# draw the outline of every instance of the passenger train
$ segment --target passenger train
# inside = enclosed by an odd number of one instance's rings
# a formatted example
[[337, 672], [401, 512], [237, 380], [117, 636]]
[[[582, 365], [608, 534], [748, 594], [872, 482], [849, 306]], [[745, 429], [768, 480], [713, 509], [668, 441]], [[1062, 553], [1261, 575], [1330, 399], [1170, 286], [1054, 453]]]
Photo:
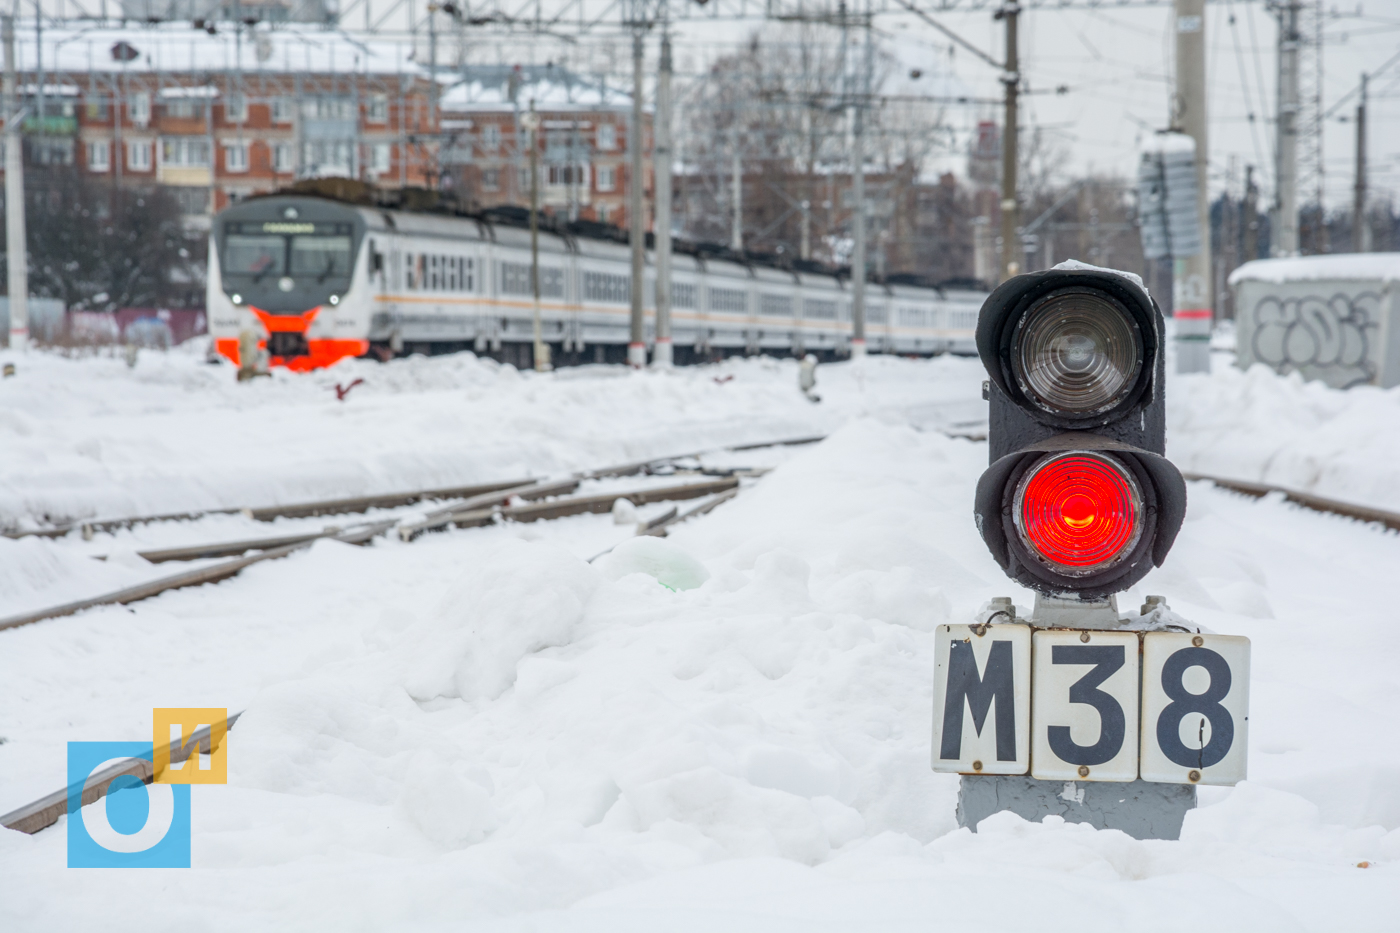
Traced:
[[[208, 320], [218, 353], [239, 363], [240, 334], [251, 330], [275, 366], [308, 371], [346, 357], [469, 349], [527, 367], [534, 352], [530, 238], [526, 213], [468, 216], [446, 211], [381, 207], [362, 186], [356, 198], [281, 193], [251, 198], [222, 211], [214, 220], [208, 267]], [[798, 271], [720, 250], [679, 246], [673, 253], [672, 324], [676, 363], [699, 361], [736, 353], [845, 355], [851, 346], [851, 281], [831, 271]], [[600, 225], [574, 224], [539, 230], [542, 333], [558, 362], [610, 362], [625, 360], [630, 318], [630, 248]], [[934, 288], [910, 284], [872, 283], [866, 288], [868, 350], [908, 354], [975, 353], [973, 328], [986, 292], [974, 287]], [[647, 254], [647, 343], [653, 341], [654, 267]]]

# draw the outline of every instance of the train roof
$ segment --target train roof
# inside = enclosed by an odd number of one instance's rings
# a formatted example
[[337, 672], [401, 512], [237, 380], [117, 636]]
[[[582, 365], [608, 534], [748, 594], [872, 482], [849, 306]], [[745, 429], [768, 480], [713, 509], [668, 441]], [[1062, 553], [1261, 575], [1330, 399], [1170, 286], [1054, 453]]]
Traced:
[[[453, 192], [419, 188], [385, 189], [347, 178], [307, 179], [272, 193], [256, 195], [240, 203], [277, 196], [317, 197], [362, 210], [371, 229], [462, 237], [461, 220], [474, 221], [477, 237], [484, 241], [529, 246], [529, 210], [523, 207], [504, 206], [475, 211], [464, 209]], [[838, 288], [847, 288], [852, 274], [849, 266], [834, 266], [748, 250], [738, 251], [718, 244], [672, 239], [676, 271], [698, 271], [714, 263], [742, 267], [755, 280], [791, 284], [812, 277], [834, 280]], [[539, 215], [539, 234], [543, 243], [553, 242], [557, 248], [599, 258], [627, 260], [630, 256], [630, 235], [622, 228], [593, 221], [567, 221], [552, 215]], [[959, 291], [987, 293], [987, 284], [971, 279], [936, 280], [920, 275], [900, 274], [866, 281], [892, 297], [916, 291]], [[646, 234], [646, 247], [654, 248], [654, 235]]]

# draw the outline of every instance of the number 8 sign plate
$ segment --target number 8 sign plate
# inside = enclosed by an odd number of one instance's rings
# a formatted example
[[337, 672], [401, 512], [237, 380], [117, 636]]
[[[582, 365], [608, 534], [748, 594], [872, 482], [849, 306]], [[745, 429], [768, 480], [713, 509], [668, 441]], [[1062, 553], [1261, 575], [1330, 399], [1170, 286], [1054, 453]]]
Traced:
[[1142, 779], [1153, 782], [1232, 785], [1246, 778], [1250, 642], [1244, 637], [1153, 632], [1143, 636], [1143, 678], [1140, 770]]

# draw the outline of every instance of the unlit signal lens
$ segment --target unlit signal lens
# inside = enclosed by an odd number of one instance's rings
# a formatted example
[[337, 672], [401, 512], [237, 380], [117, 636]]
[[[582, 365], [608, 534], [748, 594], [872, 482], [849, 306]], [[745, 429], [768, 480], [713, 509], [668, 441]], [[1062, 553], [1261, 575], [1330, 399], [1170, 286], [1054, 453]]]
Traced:
[[1135, 480], [1125, 469], [1105, 456], [1085, 451], [1049, 457], [1027, 472], [1018, 485], [1014, 506], [1015, 523], [1025, 544], [1061, 572], [1071, 575], [1085, 575], [1115, 564], [1131, 552], [1141, 533], [1142, 498]]
[[1138, 325], [1127, 312], [1101, 294], [1074, 290], [1054, 294], [1029, 310], [1017, 327], [1011, 358], [1013, 372], [1023, 392], [1035, 405], [1051, 413], [1071, 416], [1090, 415], [1109, 410], [1132, 390], [1142, 362], [1142, 343]]

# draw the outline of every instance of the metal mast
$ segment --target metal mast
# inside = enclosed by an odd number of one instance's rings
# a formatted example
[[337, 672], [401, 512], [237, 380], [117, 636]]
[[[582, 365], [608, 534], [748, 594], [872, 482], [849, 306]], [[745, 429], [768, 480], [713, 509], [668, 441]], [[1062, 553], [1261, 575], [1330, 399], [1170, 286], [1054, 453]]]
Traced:
[[656, 273], [654, 366], [667, 369], [674, 362], [671, 332], [671, 214], [672, 210], [671, 93], [672, 60], [669, 32], [663, 25], [661, 41], [654, 121], [653, 173], [655, 191], [655, 253]]
[[1290, 0], [1275, 7], [1279, 20], [1278, 45], [1278, 99], [1276, 129], [1277, 137], [1276, 191], [1272, 229], [1272, 252], [1274, 256], [1294, 256], [1299, 252], [1297, 203], [1299, 87], [1298, 61], [1300, 41], [1298, 26], [1300, 0]]
[[996, 17], [1005, 20], [1006, 44], [1004, 71], [1001, 79], [1004, 86], [1004, 121], [1002, 143], [1002, 197], [1000, 205], [1001, 219], [1001, 280], [1005, 281], [1021, 272], [1017, 249], [1019, 218], [1017, 185], [1018, 155], [1018, 90], [1019, 82], [1018, 17], [1021, 9], [1016, 0], [1010, 0], [996, 12]]
[[645, 224], [643, 191], [644, 183], [643, 130], [643, 66], [644, 58], [643, 35], [644, 25], [638, 16], [632, 23], [633, 100], [632, 105], [632, 121], [629, 135], [630, 157], [629, 200], [629, 218], [631, 255], [630, 322], [630, 336], [628, 350], [628, 364], [636, 369], [646, 366], [644, 311]]
[[867, 2], [867, 10], [863, 21], [864, 39], [859, 79], [852, 107], [853, 136], [852, 157], [854, 215], [853, 221], [852, 298], [852, 331], [851, 356], [856, 359], [866, 356], [866, 305], [867, 223], [864, 166], [865, 109], [870, 91], [871, 47], [870, 10]]
[[1195, 145], [1195, 210], [1201, 246], [1192, 256], [1173, 256], [1173, 312], [1177, 350], [1177, 371], [1184, 373], [1210, 372], [1209, 342], [1213, 324], [1208, 172], [1209, 155], [1206, 86], [1204, 0], [1176, 0], [1176, 40], [1175, 44], [1176, 82], [1172, 121], [1174, 129], [1191, 137]]
[[1360, 81], [1359, 102], [1356, 110], [1355, 173], [1353, 207], [1353, 252], [1369, 252], [1372, 247], [1370, 227], [1366, 212], [1366, 203], [1368, 194], [1367, 143], [1367, 113], [1368, 75], [1362, 73]]
[[16, 72], [14, 18], [6, 15], [0, 23], [0, 34], [3, 38], [5, 61], [3, 88], [5, 127], [5, 188], [8, 286], [10, 323], [9, 345], [12, 350], [25, 351], [28, 342], [27, 285], [27, 253], [20, 107], [16, 95]]

